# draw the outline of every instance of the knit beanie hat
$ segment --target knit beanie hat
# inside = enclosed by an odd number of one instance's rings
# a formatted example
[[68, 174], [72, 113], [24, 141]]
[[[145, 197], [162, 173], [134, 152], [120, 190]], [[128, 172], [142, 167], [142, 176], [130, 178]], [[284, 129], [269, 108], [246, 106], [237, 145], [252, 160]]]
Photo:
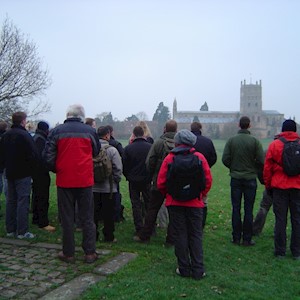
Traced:
[[45, 121], [40, 121], [37, 126], [37, 128], [41, 130], [46, 132], [47, 131], [49, 130], [49, 126], [48, 123], [44, 122]]
[[297, 127], [295, 121], [294, 121], [290, 119], [286, 120], [285, 120], [282, 125], [282, 132], [289, 131], [297, 132], [295, 131], [297, 131]]
[[194, 146], [196, 142], [197, 138], [192, 132], [186, 129], [182, 129], [176, 133], [174, 138], [175, 144], [183, 144], [189, 146]]

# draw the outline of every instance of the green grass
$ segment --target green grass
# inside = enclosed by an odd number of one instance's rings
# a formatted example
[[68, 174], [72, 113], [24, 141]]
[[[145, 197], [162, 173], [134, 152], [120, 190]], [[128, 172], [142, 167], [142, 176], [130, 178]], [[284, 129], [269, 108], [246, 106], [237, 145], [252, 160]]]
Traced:
[[[276, 260], [273, 255], [273, 234], [274, 216], [270, 210], [264, 230], [260, 237], [255, 238], [256, 243], [254, 247], [244, 247], [231, 244], [231, 215], [230, 192], [228, 170], [221, 164], [221, 156], [225, 141], [217, 140], [215, 144], [218, 154], [218, 163], [212, 168], [213, 178], [213, 186], [209, 194], [208, 215], [207, 223], [204, 233], [204, 261], [207, 274], [206, 278], [200, 281], [178, 277], [175, 273], [176, 261], [174, 250], [163, 246], [165, 238], [165, 230], [157, 229], [157, 236], [153, 237], [150, 244], [146, 245], [133, 242], [132, 238], [134, 230], [126, 181], [122, 180], [121, 187], [126, 221], [116, 225], [116, 236], [119, 242], [110, 246], [115, 254], [125, 251], [137, 253], [138, 257], [123, 268], [116, 274], [108, 276], [106, 280], [95, 285], [86, 292], [81, 299], [179, 299], [183, 298], [192, 299], [300, 299], [300, 286], [299, 282], [300, 270], [300, 261], [293, 260], [288, 249], [286, 258], [282, 260]], [[61, 243], [61, 231], [51, 234], [42, 232], [31, 226], [32, 231], [38, 234], [38, 242], [46, 242]], [[50, 214], [51, 222], [58, 226], [57, 220], [56, 192], [53, 180], [51, 190], [51, 199]], [[256, 213], [264, 188], [259, 184], [254, 212]], [[3, 218], [1, 220], [1, 236], [5, 235]], [[79, 233], [76, 240], [78, 247], [81, 243], [81, 234]], [[270, 141], [266, 140], [262, 142], [265, 150]], [[98, 243], [97, 248], [103, 248], [109, 246]], [[82, 266], [81, 271], [88, 270], [86, 266]]]

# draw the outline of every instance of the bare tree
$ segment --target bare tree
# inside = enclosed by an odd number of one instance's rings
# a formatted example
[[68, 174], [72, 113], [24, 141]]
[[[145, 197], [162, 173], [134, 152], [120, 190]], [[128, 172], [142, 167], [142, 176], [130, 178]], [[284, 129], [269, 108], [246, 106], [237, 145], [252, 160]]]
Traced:
[[148, 120], [148, 116], [147, 115], [144, 111], [142, 111], [138, 112], [137, 114], [135, 114], [138, 119], [143, 121], [147, 121]]
[[[6, 111], [15, 111], [16, 108], [26, 110], [27, 107], [30, 101], [34, 100], [34, 97], [40, 96], [51, 85], [51, 81], [48, 70], [43, 68], [41, 59], [38, 55], [35, 43], [26, 38], [12, 22], [7, 17], [3, 24], [0, 34], [0, 100], [1, 108], [6, 108]], [[38, 113], [49, 111], [50, 105], [40, 100], [35, 107], [34, 116]]]

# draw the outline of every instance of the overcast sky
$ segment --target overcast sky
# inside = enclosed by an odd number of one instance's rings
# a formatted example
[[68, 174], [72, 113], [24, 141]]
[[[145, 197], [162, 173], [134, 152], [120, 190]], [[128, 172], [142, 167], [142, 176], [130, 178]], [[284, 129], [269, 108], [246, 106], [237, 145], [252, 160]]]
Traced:
[[43, 99], [48, 100], [52, 106], [52, 112], [42, 117], [52, 124], [64, 121], [66, 109], [70, 104], [81, 103], [85, 108], [87, 117], [93, 117], [103, 112], [112, 112], [113, 117], [121, 120], [143, 110], [151, 120], [160, 101], [172, 111], [173, 100], [176, 96], [179, 110], [199, 110], [202, 104], [206, 101], [210, 110], [239, 111], [240, 89], [241, 80], [246, 79], [247, 83], [262, 80], [263, 110], [277, 110], [287, 118], [296, 116], [296, 121], [300, 122], [299, 96], [300, 84], [300, 1], [294, 0], [277, 1], [273, 0], [147, 0], [104, 0], [0, 0], [0, 20], [2, 25], [7, 15], [24, 34], [29, 36], [36, 44], [45, 66], [49, 69], [53, 82]]

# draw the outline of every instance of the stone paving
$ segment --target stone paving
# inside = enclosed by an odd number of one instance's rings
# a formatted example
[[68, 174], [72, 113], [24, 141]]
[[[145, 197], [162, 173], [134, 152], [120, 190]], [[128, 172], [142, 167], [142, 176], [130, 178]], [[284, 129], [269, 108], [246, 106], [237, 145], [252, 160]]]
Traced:
[[61, 251], [61, 245], [42, 243], [32, 243], [22, 240], [0, 238], [0, 299], [41, 299], [45, 300], [56, 299], [78, 299], [83, 292], [91, 285], [105, 279], [105, 276], [116, 272], [127, 263], [136, 257], [136, 254], [123, 252], [116, 256], [108, 259], [104, 257], [111, 254], [110, 250], [96, 250], [100, 258], [93, 264], [85, 264], [83, 261], [83, 253], [81, 248], [76, 247], [76, 260], [75, 264], [68, 264], [60, 261], [57, 257], [58, 252]]

